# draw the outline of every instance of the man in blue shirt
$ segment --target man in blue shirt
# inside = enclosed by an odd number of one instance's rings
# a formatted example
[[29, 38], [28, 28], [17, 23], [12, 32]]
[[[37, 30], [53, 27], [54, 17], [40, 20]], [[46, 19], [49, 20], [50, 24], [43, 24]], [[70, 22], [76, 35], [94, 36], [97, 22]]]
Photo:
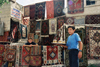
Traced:
[[73, 32], [75, 32], [75, 27], [73, 26], [69, 26], [68, 28], [68, 32], [70, 35], [67, 40], [66, 46], [68, 47], [69, 53], [69, 61], [70, 67], [79, 67], [79, 60], [82, 56], [82, 51], [83, 45], [81, 40], [78, 34]]

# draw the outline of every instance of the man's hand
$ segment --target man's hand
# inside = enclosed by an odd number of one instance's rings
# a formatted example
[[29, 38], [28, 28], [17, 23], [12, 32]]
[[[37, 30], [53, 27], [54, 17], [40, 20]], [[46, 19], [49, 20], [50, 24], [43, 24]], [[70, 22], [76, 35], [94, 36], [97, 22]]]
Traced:
[[79, 52], [78, 55], [79, 60], [82, 56], [82, 52]]

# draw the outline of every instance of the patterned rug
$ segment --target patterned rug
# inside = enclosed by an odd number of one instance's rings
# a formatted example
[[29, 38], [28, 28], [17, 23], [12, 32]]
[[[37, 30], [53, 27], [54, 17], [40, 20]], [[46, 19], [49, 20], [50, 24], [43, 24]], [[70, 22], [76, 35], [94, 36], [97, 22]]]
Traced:
[[2, 58], [5, 48], [5, 46], [4, 45], [0, 45], [0, 58]]
[[46, 5], [47, 13], [47, 19], [55, 18], [54, 17], [54, 5], [53, 1], [46, 1]]
[[100, 15], [87, 15], [85, 18], [85, 24], [100, 24]]
[[57, 65], [53, 65], [41, 66], [42, 67], [67, 67], [63, 64], [59, 64]]
[[29, 6], [25, 6], [24, 9], [24, 15], [25, 17], [29, 17], [30, 15], [30, 7]]
[[21, 38], [23, 39], [27, 38], [27, 26], [25, 25], [20, 24], [20, 28]]
[[15, 22], [15, 21], [11, 19], [10, 22], [11, 22], [10, 25], [10, 31], [11, 41], [13, 42], [17, 42], [18, 40], [18, 32], [19, 26], [19, 22]]
[[64, 23], [69, 24], [74, 24], [74, 18], [72, 17], [67, 17], [66, 20], [66, 22]]
[[36, 25], [36, 21], [34, 20], [32, 21], [30, 21], [30, 33], [35, 33]]
[[49, 21], [47, 20], [43, 21], [42, 20], [41, 29], [41, 35], [49, 35]]
[[85, 24], [85, 18], [82, 18], [78, 19], [74, 19], [75, 23], [73, 24]]
[[41, 2], [43, 3], [37, 3], [36, 5], [35, 14], [36, 12], [35, 17], [37, 19], [44, 19], [45, 13], [45, 2]]
[[22, 22], [24, 26], [25, 25], [29, 25], [30, 19], [30, 17], [24, 17]]
[[2, 67], [3, 62], [3, 58], [1, 56], [0, 58], [0, 67]]
[[65, 22], [65, 17], [59, 17], [61, 18], [57, 18], [57, 29], [59, 29]]
[[43, 46], [43, 65], [52, 64], [61, 63], [61, 48], [58, 46]]
[[31, 38], [32, 38], [33, 42], [34, 40], [34, 33], [29, 33], [28, 35], [28, 39]]
[[17, 45], [16, 54], [15, 66], [15, 67], [19, 67], [19, 62], [20, 50], [20, 46]]
[[49, 37], [42, 37], [41, 39], [41, 43], [42, 41], [41, 45], [47, 45], [45, 46], [49, 45], [53, 45], [52, 44], [54, 38], [54, 35], [49, 35]]
[[42, 60], [41, 56], [30, 56], [30, 65], [33, 66], [38, 67], [36, 66], [41, 66]]
[[35, 5], [31, 5], [30, 8], [30, 19], [34, 20], [35, 18]]
[[57, 19], [55, 17], [54, 19], [50, 19], [49, 22], [49, 34], [56, 34], [57, 26]]
[[41, 55], [41, 46], [32, 46], [30, 51], [30, 55], [33, 55], [31, 56], [36, 55], [34, 56], [38, 55], [37, 56]]
[[68, 13], [70, 14], [83, 13], [84, 11], [84, 0], [67, 0], [68, 4]]
[[6, 31], [6, 33], [5, 31], [3, 36], [0, 36], [0, 41], [10, 41], [8, 40], [9, 32], [10, 31]]
[[37, 21], [36, 24], [36, 31], [40, 31], [40, 21]]
[[100, 45], [99, 47], [100, 41], [100, 35], [99, 37], [100, 31], [100, 27], [86, 27], [86, 31], [87, 43], [87, 58], [90, 59], [100, 59]]
[[54, 3], [54, 17], [56, 17], [64, 15], [63, 11], [64, 7], [64, 0], [55, 0]]
[[23, 66], [22, 65], [22, 46], [19, 46], [19, 67]]
[[15, 59], [16, 53], [15, 55], [16, 51], [15, 49], [10, 49], [6, 50], [6, 52], [4, 54], [4, 61], [8, 61], [11, 62], [15, 61]]
[[23, 46], [22, 54], [22, 58], [21, 62], [22, 60], [22, 65], [29, 65], [29, 61], [30, 57], [29, 56], [30, 48], [28, 47]]

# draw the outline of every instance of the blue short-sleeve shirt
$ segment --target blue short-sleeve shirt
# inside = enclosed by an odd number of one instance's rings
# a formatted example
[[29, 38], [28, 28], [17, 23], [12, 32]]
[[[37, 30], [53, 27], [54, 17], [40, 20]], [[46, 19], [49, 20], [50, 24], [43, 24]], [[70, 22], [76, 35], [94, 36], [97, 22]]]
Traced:
[[81, 42], [81, 40], [78, 34], [76, 33], [73, 34], [69, 36], [67, 41], [66, 46], [68, 46], [68, 50], [73, 49], [79, 49], [79, 44], [78, 46], [79, 42], [80, 40]]

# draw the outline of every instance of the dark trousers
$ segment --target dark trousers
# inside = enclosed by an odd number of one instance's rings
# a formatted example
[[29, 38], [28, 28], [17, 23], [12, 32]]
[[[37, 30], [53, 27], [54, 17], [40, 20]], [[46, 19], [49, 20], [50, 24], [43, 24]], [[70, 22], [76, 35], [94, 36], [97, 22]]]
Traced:
[[79, 67], [79, 63], [78, 54], [79, 51], [76, 49], [72, 49], [70, 50], [69, 51], [69, 61], [70, 67]]

